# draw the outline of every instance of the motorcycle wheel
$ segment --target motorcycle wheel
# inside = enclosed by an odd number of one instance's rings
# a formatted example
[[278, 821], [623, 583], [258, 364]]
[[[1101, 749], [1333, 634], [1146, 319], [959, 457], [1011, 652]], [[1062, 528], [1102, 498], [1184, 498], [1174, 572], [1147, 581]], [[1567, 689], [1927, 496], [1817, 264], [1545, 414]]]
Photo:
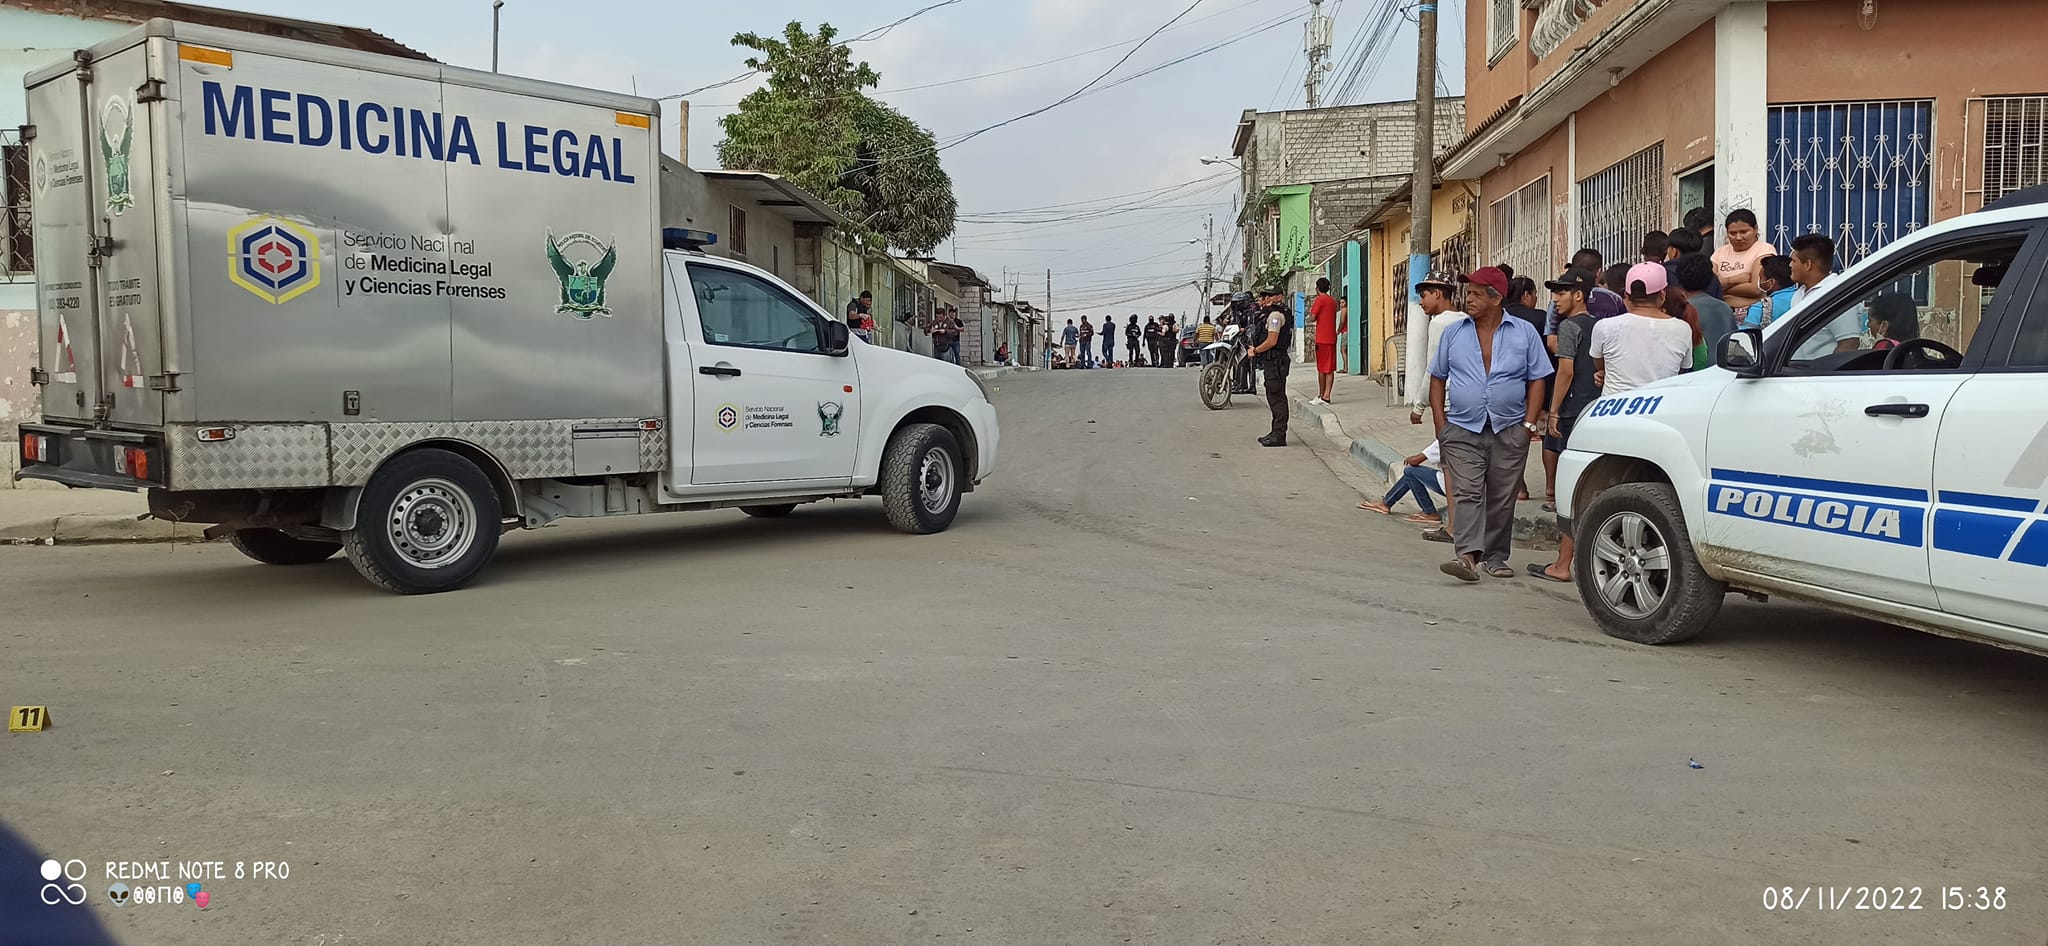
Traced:
[[1202, 368], [1199, 381], [1199, 390], [1202, 401], [1210, 410], [1222, 410], [1228, 407], [1231, 395], [1228, 370], [1223, 360], [1217, 360]]

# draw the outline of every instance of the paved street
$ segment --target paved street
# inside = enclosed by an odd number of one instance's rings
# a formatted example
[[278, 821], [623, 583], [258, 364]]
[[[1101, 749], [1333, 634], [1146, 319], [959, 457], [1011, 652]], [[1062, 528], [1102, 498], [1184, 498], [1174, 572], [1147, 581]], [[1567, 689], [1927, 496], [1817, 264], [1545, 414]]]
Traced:
[[[1267, 416], [1255, 400], [1215, 414], [1197, 404], [1193, 373], [1137, 370], [1013, 375], [1000, 379], [1003, 465], [947, 533], [916, 539], [891, 532], [877, 502], [808, 507], [782, 522], [725, 513], [574, 524], [511, 537], [483, 582], [460, 593], [409, 599], [376, 592], [340, 560], [304, 569], [261, 568], [221, 546], [0, 548], [0, 704], [49, 703], [56, 728], [0, 742], [5, 823], [56, 857], [108, 860], [288, 860], [289, 880], [217, 881], [211, 908], [92, 904], [123, 943], [1353, 943], [2040, 943], [2048, 930], [2048, 661], [1791, 606], [1734, 601], [1698, 643], [1654, 650], [1601, 637], [1571, 596], [1525, 579], [1460, 587], [1435, 570], [1444, 552], [1398, 522], [1355, 511], [1357, 472], [1342, 455], [1255, 447]], [[1765, 887], [1923, 887], [1920, 912], [1766, 912]], [[1942, 911], [1944, 886], [2005, 887], [2004, 912]]]

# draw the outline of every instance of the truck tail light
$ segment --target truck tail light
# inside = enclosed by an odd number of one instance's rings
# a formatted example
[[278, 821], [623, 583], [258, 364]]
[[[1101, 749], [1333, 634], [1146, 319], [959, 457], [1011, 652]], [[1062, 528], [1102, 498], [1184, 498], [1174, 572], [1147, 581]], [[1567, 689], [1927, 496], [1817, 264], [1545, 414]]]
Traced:
[[150, 453], [146, 448], [124, 447], [119, 449], [116, 455], [116, 465], [118, 470], [137, 479], [147, 481], [151, 479], [151, 470]]
[[21, 440], [21, 459], [25, 462], [31, 461], [38, 462], [50, 462], [54, 461], [48, 436], [33, 434], [23, 434]]

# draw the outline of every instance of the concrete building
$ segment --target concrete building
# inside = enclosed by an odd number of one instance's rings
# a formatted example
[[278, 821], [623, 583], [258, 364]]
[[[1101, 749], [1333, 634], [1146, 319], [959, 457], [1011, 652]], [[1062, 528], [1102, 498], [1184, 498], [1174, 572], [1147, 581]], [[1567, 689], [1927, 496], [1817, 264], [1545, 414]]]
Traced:
[[30, 148], [22, 133], [27, 120], [24, 74], [49, 64], [68, 60], [74, 51], [116, 37], [151, 18], [162, 17], [393, 56], [427, 60], [426, 55], [370, 30], [156, 0], [0, 0], [0, 490], [15, 486], [12, 475], [18, 464], [17, 424], [36, 418], [38, 393], [28, 379], [39, 349]]
[[[1365, 319], [1352, 319], [1360, 327], [1352, 335], [1365, 348], [1362, 373], [1378, 376], [1391, 384], [1400, 384], [1413, 284], [1422, 275], [1409, 273], [1414, 207], [1411, 190], [1405, 183], [1357, 222], [1366, 235], [1363, 260], [1365, 308], [1353, 307], [1353, 311], [1367, 311]], [[1435, 186], [1431, 199], [1431, 269], [1465, 273], [1474, 267], [1474, 209], [1477, 205], [1478, 181], [1443, 181]]]
[[1739, 0], [1475, 0], [1468, 8], [1466, 63], [1469, 133], [1443, 164], [1444, 176], [1481, 181], [1480, 259], [1535, 274], [1555, 273], [1579, 245], [1599, 248], [1609, 263], [1634, 257], [1646, 230], [1669, 230], [1693, 207], [1710, 207], [1718, 224], [1732, 208], [1750, 208], [1780, 252], [1801, 232], [1827, 232], [1839, 246], [1838, 266], [1854, 263], [1903, 233], [1970, 210], [2020, 187], [2048, 182], [2048, 154], [2041, 148], [2048, 117], [2048, 69], [2029, 25], [2044, 9], [2036, 0]]
[[[1311, 292], [1318, 276], [1331, 276], [1335, 293], [1347, 300], [1354, 317], [1365, 310], [1359, 279], [1365, 250], [1356, 237], [1356, 222], [1407, 180], [1413, 169], [1415, 102], [1409, 101], [1268, 112], [1245, 110], [1236, 128], [1232, 152], [1241, 166], [1242, 208], [1237, 223], [1242, 232], [1244, 274], [1280, 272], [1297, 294]], [[1439, 153], [1448, 152], [1463, 132], [1464, 99], [1449, 97], [1437, 100], [1435, 139]], [[1344, 371], [1362, 371], [1365, 354], [1356, 331], [1341, 356]]]

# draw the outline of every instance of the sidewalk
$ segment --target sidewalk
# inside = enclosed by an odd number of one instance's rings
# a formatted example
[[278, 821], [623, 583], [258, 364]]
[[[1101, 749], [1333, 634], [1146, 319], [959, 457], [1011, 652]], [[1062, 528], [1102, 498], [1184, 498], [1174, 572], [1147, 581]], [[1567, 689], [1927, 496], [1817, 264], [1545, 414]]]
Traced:
[[[1389, 406], [1389, 390], [1365, 376], [1338, 374], [1335, 380], [1332, 405], [1312, 405], [1307, 402], [1317, 395], [1314, 367], [1296, 364], [1290, 372], [1288, 384], [1294, 407], [1293, 424], [1303, 437], [1319, 432], [1347, 450], [1354, 461], [1379, 480], [1389, 484], [1399, 473], [1406, 457], [1421, 453], [1434, 438], [1426, 419], [1423, 424], [1411, 424], [1409, 407], [1399, 403]], [[1517, 506], [1516, 540], [1554, 544], [1558, 538], [1554, 513], [1543, 511], [1544, 477], [1541, 445], [1532, 441], [1524, 479], [1532, 499]]]
[[145, 494], [107, 490], [28, 487], [0, 490], [0, 544], [66, 545], [135, 542], [200, 541], [202, 526], [180, 525], [160, 520], [139, 520], [148, 511]]

